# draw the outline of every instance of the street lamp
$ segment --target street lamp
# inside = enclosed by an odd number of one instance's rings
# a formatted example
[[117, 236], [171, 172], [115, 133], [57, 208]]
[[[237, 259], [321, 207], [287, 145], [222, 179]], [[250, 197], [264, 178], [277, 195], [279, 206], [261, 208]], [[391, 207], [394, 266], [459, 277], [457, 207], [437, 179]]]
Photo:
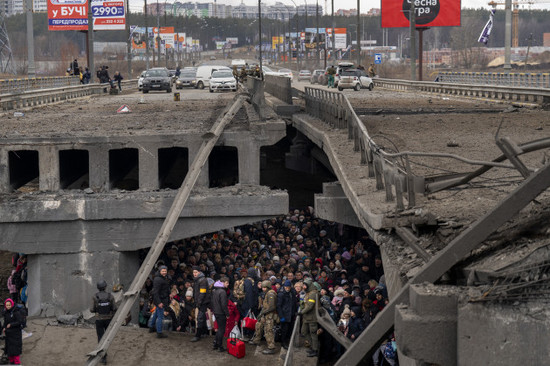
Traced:
[[[296, 44], [295, 42], [296, 50], [296, 56], [297, 64], [298, 68], [300, 68], [300, 64], [299, 59], [300, 55], [300, 51], [299, 44], [300, 46], [299, 29], [299, 23], [298, 12], [298, 8], [294, 0], [290, 0], [294, 5], [295, 6], [296, 14]], [[290, 19], [289, 17], [289, 21], [290, 23]]]

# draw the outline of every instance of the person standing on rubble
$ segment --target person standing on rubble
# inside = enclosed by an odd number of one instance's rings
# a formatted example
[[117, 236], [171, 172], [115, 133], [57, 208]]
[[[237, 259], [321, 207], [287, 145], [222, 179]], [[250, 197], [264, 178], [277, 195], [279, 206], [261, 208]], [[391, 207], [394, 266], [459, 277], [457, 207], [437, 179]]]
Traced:
[[153, 281], [153, 290], [152, 288], [153, 301], [156, 308], [154, 313], [150, 322], [151, 326], [149, 330], [150, 333], [157, 332], [157, 338], [165, 338], [168, 336], [163, 331], [164, 310], [170, 305], [170, 284], [167, 275], [168, 270], [165, 265], [161, 265], [158, 272]]
[[[107, 284], [105, 280], [100, 280], [97, 284], [97, 288], [99, 291], [94, 295], [92, 305], [91, 312], [96, 313], [96, 319], [95, 324], [98, 341], [99, 343], [110, 323], [113, 316], [117, 309], [113, 295], [110, 293], [106, 292]], [[107, 355], [105, 354], [102, 358], [101, 362], [106, 365]]]

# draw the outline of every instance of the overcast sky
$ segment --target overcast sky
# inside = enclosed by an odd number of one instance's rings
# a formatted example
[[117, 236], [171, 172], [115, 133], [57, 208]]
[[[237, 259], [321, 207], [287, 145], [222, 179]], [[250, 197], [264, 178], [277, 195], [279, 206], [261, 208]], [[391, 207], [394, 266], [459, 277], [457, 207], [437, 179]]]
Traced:
[[[322, 6], [324, 10], [330, 12], [331, 8], [331, 0], [267, 0], [262, 0], [262, 4], [273, 4], [276, 2], [281, 2], [288, 5], [293, 5], [293, 1], [297, 5], [306, 4], [304, 3], [312, 4], [316, 1]], [[487, 4], [490, 0], [485, 1], [473, 0], [461, 0], [462, 8], [490, 8]], [[335, 10], [342, 9], [356, 9], [357, 5], [357, 0], [335, 0]], [[361, 0], [361, 13], [365, 13], [372, 8], [380, 8], [380, 0]], [[237, 5], [243, 2], [247, 5], [258, 5], [258, 0], [217, 0], [218, 4]], [[144, 1], [140, 0], [130, 0], [131, 4], [131, 9], [142, 9]], [[544, 4], [535, 4], [531, 5], [531, 9], [550, 9], [550, 0], [548, 0], [548, 3]], [[191, 1], [196, 2], [213, 2], [213, 0], [179, 0], [183, 2]], [[174, 0], [157, 0], [161, 3], [167, 2], [173, 4]], [[156, 0], [149, 0], [148, 3], [156, 3]], [[498, 8], [503, 10], [503, 5]], [[503, 2], [505, 0], [498, 0]], [[528, 7], [521, 7], [526, 9]]]

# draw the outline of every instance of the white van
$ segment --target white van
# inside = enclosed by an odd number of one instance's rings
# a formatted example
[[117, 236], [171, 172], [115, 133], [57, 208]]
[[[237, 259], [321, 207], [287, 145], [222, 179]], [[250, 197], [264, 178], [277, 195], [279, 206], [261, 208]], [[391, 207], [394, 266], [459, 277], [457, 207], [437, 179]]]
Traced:
[[204, 65], [198, 67], [195, 79], [196, 81], [195, 88], [203, 89], [210, 86], [210, 80], [211, 76], [214, 71], [225, 70], [231, 70], [228, 66], [212, 65]]
[[235, 59], [231, 61], [231, 67], [236, 66], [240, 70], [241, 68], [246, 66], [246, 61], [242, 59]]

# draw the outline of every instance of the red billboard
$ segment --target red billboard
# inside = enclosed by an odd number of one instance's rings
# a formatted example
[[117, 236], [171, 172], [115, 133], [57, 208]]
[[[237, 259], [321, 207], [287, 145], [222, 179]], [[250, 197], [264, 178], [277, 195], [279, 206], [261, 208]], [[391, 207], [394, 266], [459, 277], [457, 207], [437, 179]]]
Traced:
[[[416, 18], [415, 16], [416, 27], [456, 26], [461, 26], [461, 0], [414, 0]], [[381, 0], [381, 16], [383, 28], [409, 27], [409, 16], [412, 0]]]
[[47, 6], [48, 12], [48, 30], [88, 30], [88, 7], [87, 0], [48, 0]]

